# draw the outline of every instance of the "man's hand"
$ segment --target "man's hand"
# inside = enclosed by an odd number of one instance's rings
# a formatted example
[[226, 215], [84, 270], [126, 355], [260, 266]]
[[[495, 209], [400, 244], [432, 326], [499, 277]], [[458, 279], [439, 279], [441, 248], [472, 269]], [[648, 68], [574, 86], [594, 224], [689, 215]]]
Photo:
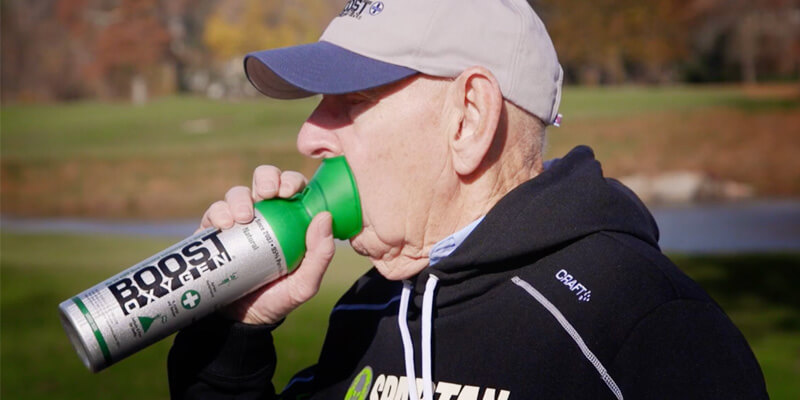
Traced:
[[[240, 299], [223, 309], [222, 313], [230, 318], [249, 324], [270, 324], [277, 323], [293, 310], [316, 294], [318, 290], [323, 276], [334, 254], [335, 248], [332, 232], [332, 221], [330, 213], [324, 211], [313, 218], [306, 234], [307, 253], [298, 268], [290, 274], [270, 283]], [[233, 187], [225, 194], [225, 200], [213, 203], [202, 218], [201, 229], [212, 227], [227, 229], [233, 227], [235, 223], [250, 223], [254, 217], [254, 202], [275, 197], [287, 198], [302, 190], [307, 183], [307, 179], [300, 173], [292, 171], [282, 172], [274, 166], [260, 166], [254, 171], [252, 189], [242, 186]]]

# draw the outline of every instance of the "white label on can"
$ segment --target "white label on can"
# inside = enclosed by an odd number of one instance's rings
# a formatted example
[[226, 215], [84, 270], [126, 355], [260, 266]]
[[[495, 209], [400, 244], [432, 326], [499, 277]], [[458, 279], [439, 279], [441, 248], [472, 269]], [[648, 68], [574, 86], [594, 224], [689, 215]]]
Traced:
[[283, 252], [268, 222], [257, 212], [254, 221], [246, 225], [237, 225], [225, 231], [210, 229], [192, 236], [76, 296], [73, 300], [89, 323], [75, 328], [93, 331], [81, 334], [82, 340], [96, 340], [100, 346], [89, 346], [102, 351], [106, 364], [117, 361], [230, 303], [257, 288], [287, 273], [287, 267]]

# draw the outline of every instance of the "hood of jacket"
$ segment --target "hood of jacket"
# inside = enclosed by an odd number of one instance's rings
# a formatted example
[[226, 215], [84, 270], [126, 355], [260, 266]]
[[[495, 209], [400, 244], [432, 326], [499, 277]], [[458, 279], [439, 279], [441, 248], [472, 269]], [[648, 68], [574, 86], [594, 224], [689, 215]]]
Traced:
[[[539, 259], [573, 242], [592, 234], [603, 231], [629, 234], [658, 249], [658, 229], [654, 219], [644, 205], [632, 191], [614, 179], [604, 178], [600, 164], [589, 147], [579, 145], [536, 177], [518, 186], [503, 197], [489, 212], [478, 226], [453, 253], [435, 265], [424, 270], [413, 280], [416, 293], [421, 294], [430, 275], [434, 274], [440, 280], [436, 303], [439, 308], [482, 294], [500, 280], [505, 280], [514, 270], [530, 263], [530, 259]], [[447, 287], [458, 285], [458, 290], [448, 292]], [[421, 299], [415, 298], [414, 303], [420, 304]]]

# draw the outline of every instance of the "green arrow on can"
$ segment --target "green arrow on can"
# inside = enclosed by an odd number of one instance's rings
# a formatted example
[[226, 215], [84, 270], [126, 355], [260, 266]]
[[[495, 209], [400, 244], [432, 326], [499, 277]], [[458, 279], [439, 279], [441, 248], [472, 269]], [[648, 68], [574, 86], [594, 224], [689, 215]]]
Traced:
[[153, 322], [161, 316], [159, 313], [158, 315], [157, 315], [153, 317], [142, 316], [138, 317], [138, 319], [143, 329], [144, 333], [148, 331], [151, 326]]

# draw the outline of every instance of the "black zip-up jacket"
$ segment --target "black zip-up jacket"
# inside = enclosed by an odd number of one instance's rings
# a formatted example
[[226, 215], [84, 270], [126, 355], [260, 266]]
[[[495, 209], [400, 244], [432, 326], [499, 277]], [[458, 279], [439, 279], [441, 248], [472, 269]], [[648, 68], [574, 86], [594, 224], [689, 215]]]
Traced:
[[590, 148], [578, 147], [543, 173], [509, 192], [452, 254], [405, 283], [386, 280], [373, 269], [359, 279], [333, 309], [325, 342], [317, 365], [300, 372], [278, 396], [270, 382], [276, 361], [271, 335], [272, 326], [256, 327], [210, 318], [178, 334], [169, 357], [170, 390], [173, 398], [230, 399], [409, 399], [410, 390], [422, 399], [425, 392], [440, 400], [575, 399], [755, 399], [768, 398], [761, 370], [744, 338], [716, 303], [658, 250], [656, 222], [634, 194], [618, 182], [604, 178]]

